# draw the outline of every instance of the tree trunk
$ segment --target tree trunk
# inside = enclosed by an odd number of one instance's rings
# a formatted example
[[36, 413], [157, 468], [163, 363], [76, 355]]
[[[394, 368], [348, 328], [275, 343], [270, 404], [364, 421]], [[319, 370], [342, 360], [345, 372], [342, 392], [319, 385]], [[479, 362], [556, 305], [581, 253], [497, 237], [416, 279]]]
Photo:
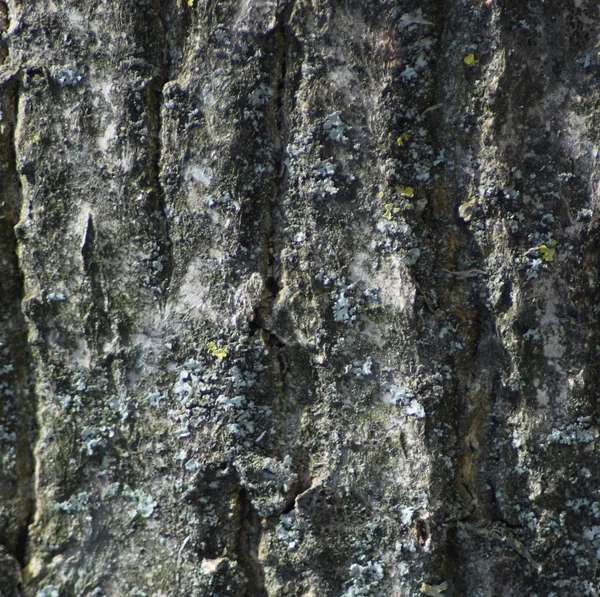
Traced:
[[457, 597], [599, 595], [600, 528], [598, 398], [600, 347], [598, 266], [600, 58], [600, 13], [594, 0], [371, 0], [0, 0], [0, 202], [0, 596], [71, 597], [163, 596], [270, 597], [436, 596]]

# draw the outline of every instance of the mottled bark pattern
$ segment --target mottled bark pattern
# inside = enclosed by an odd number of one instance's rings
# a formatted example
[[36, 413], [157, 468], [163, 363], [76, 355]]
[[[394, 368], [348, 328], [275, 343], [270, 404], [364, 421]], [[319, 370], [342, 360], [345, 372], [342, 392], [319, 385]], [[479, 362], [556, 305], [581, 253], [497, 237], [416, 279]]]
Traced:
[[600, 10], [594, 0], [372, 0], [0, 0], [0, 596], [70, 596], [325, 597], [437, 595], [455, 597], [598, 595], [600, 547], [598, 379], [600, 356], [599, 204]]

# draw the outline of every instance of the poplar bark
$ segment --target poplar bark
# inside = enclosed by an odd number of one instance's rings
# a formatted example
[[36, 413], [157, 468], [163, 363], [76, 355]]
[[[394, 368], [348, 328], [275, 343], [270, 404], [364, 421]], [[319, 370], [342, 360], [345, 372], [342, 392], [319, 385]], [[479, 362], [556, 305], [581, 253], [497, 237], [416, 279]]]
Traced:
[[468, 597], [598, 595], [600, 550], [599, 375], [600, 12], [594, 0], [221, 0], [0, 0], [0, 596], [43, 597], [294, 597], [415, 596]]

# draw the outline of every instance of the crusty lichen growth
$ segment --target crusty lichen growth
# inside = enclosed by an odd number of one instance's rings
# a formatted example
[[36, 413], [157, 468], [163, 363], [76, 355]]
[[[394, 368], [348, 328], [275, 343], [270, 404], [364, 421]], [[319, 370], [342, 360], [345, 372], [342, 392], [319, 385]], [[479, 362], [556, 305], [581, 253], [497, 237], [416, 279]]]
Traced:
[[[462, 2], [256, 1], [43, 2], [7, 4], [12, 26], [4, 30], [5, 67], [14, 69], [19, 111], [13, 118], [15, 159], [2, 158], [9, 182], [23, 194], [15, 250], [11, 225], [0, 229], [2, 255], [12, 255], [11, 276], [16, 277], [16, 249], [24, 282], [23, 305], [39, 403], [35, 519], [22, 544], [26, 592], [32, 595], [92, 595], [305, 596], [402, 595], [593, 594], [600, 509], [592, 494], [598, 480], [595, 384], [598, 340], [596, 164], [598, 89], [594, 77], [597, 28], [592, 2], [528, 4]], [[6, 450], [1, 473], [13, 481], [16, 459]], [[2, 512], [14, 509], [14, 494], [0, 496]], [[14, 542], [15, 528], [0, 527]]]

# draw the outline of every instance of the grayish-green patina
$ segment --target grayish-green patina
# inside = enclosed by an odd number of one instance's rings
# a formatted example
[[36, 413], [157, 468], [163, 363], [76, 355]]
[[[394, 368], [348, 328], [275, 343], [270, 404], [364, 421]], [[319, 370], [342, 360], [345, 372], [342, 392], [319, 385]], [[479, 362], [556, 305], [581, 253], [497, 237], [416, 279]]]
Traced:
[[7, 597], [358, 597], [598, 596], [600, 548], [599, 376], [600, 8], [588, 0], [0, 0], [0, 595]]

